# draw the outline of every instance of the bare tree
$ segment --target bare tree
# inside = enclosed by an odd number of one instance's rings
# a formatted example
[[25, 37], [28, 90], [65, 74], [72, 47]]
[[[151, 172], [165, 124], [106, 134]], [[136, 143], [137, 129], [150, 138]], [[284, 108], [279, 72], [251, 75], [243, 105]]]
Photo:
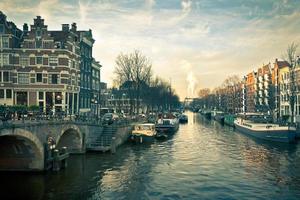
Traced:
[[289, 45], [288, 46], [288, 47], [283, 57], [284, 60], [286, 61], [292, 66], [296, 60], [296, 55], [297, 49], [299, 45], [294, 42], [293, 42]]
[[132, 66], [132, 78], [134, 82], [136, 87], [135, 86], [137, 105], [137, 113], [139, 113], [140, 103], [141, 95], [143, 87], [144, 86], [149, 84], [152, 74], [152, 65], [148, 58], [145, 56], [141, 54], [142, 53], [136, 50], [135, 52], [131, 54]]
[[127, 81], [132, 81], [132, 62], [130, 56], [131, 55], [121, 53], [121, 54], [118, 55], [116, 59], [116, 67], [114, 72], [116, 76], [115, 82], [120, 85], [121, 85]]
[[201, 98], [203, 98], [209, 95], [210, 93], [210, 89], [208, 88], [202, 88], [204, 89], [200, 89], [198, 93], [198, 97]]
[[[152, 74], [152, 65], [150, 61], [146, 56], [142, 55], [139, 51], [135, 50], [134, 52], [129, 54], [124, 54], [122, 53], [116, 57], [116, 67], [114, 72], [116, 76], [116, 81], [120, 86], [127, 83], [130, 100], [136, 107], [137, 113], [139, 112], [141, 95], [141, 92], [143, 88], [143, 85], [149, 84]], [[132, 108], [131, 111], [132, 113]]]
[[232, 86], [239, 83], [241, 80], [239, 76], [237, 75], [234, 75], [227, 77], [223, 82], [222, 86], [225, 87]]
[[223, 81], [222, 88], [223, 86], [224, 105], [222, 106], [225, 112], [227, 112], [232, 113], [236, 111], [240, 105], [239, 104], [239, 92], [241, 80], [239, 76], [237, 75], [233, 75], [228, 77]]
[[296, 54], [298, 46], [299, 45], [294, 42], [292, 42], [288, 47], [286, 51], [285, 58], [285, 59], [290, 65], [290, 88], [291, 92], [289, 98], [291, 110], [291, 114], [292, 114], [291, 118], [291, 122], [294, 123], [295, 114], [294, 112], [295, 108], [296, 92], [295, 73], [296, 59]]

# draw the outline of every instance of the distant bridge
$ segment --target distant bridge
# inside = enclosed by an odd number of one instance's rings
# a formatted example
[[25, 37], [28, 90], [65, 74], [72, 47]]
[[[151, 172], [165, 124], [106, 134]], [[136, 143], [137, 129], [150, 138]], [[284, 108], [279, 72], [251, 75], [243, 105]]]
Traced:
[[184, 101], [184, 105], [183, 106], [185, 107], [189, 105], [189, 104], [195, 100], [199, 99], [197, 98], [185, 97]]

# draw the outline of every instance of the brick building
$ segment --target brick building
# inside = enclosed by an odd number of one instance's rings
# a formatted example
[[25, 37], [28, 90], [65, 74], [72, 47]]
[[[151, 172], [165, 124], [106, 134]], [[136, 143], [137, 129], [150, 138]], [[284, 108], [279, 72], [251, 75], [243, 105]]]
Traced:
[[[90, 41], [87, 38], [91, 37], [91, 31], [78, 31], [75, 23], [72, 24], [70, 28], [68, 24], [63, 24], [61, 30], [49, 31], [43, 20], [39, 15], [34, 19], [34, 23], [29, 28], [27, 24], [23, 24], [23, 30], [18, 29], [14, 23], [7, 21], [6, 16], [0, 11], [0, 104], [13, 105], [27, 105], [25, 106], [38, 105], [43, 112], [54, 113], [58, 111], [63, 111], [69, 114], [79, 114], [79, 102], [80, 86], [84, 86], [82, 91], [89, 90], [83, 102], [83, 107], [91, 108], [91, 100], [96, 89], [100, 94], [100, 87], [92, 87], [92, 55], [91, 48], [94, 40]], [[100, 68], [95, 60], [95, 66], [99, 69], [95, 76], [99, 77], [99, 85], [100, 83]], [[87, 49], [82, 47], [82, 43], [88, 43], [91, 47]]]
[[255, 100], [256, 86], [256, 71], [255, 73], [254, 71], [248, 74], [247, 75], [245, 81], [245, 88], [246, 92], [245, 107], [246, 107], [245, 111], [248, 112], [254, 112], [256, 111], [255, 106]]
[[274, 88], [272, 82], [272, 68], [271, 63], [268, 64], [263, 66], [257, 70], [256, 78], [255, 105], [256, 111], [264, 113], [268, 113], [268, 111], [271, 115], [271, 112], [274, 108]]

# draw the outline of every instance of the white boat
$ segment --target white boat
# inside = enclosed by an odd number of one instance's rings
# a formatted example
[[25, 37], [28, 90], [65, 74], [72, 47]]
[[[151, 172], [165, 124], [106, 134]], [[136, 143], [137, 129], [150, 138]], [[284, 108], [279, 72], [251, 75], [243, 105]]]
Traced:
[[169, 113], [167, 114], [160, 115], [157, 121], [156, 126], [156, 130], [160, 132], [174, 133], [178, 130], [179, 126], [179, 121], [177, 117], [170, 113], [169, 115]]
[[137, 124], [135, 125], [130, 137], [132, 141], [138, 142], [141, 143], [148, 142], [152, 142], [154, 139], [156, 135], [155, 124], [151, 123], [145, 123], [143, 124]]
[[253, 115], [246, 115], [245, 113], [243, 117], [239, 116], [234, 122], [235, 127], [238, 131], [251, 136], [266, 140], [274, 141], [279, 142], [283, 142], [290, 143], [295, 141], [296, 135], [296, 129], [293, 127], [285, 126], [281, 126], [277, 124], [269, 123], [256, 123], [246, 118], [250, 116], [253, 118]]

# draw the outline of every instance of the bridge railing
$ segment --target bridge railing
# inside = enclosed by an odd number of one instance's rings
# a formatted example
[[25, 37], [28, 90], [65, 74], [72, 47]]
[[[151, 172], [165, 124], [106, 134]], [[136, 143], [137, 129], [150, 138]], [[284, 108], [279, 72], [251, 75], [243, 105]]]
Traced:
[[[103, 126], [107, 124], [104, 121], [100, 120], [91, 119], [87, 120], [88, 119], [83, 120], [79, 119], [50, 119], [44, 120], [37, 119], [33, 120], [9, 120], [0, 122], [0, 129], [13, 128], [20, 128], [26, 126], [36, 126], [43, 125], [48, 124], [46, 125], [63, 124], [73, 124], [82, 125], [99, 126]], [[118, 126], [127, 126], [133, 121], [126, 119], [120, 119], [113, 122], [113, 125]]]

